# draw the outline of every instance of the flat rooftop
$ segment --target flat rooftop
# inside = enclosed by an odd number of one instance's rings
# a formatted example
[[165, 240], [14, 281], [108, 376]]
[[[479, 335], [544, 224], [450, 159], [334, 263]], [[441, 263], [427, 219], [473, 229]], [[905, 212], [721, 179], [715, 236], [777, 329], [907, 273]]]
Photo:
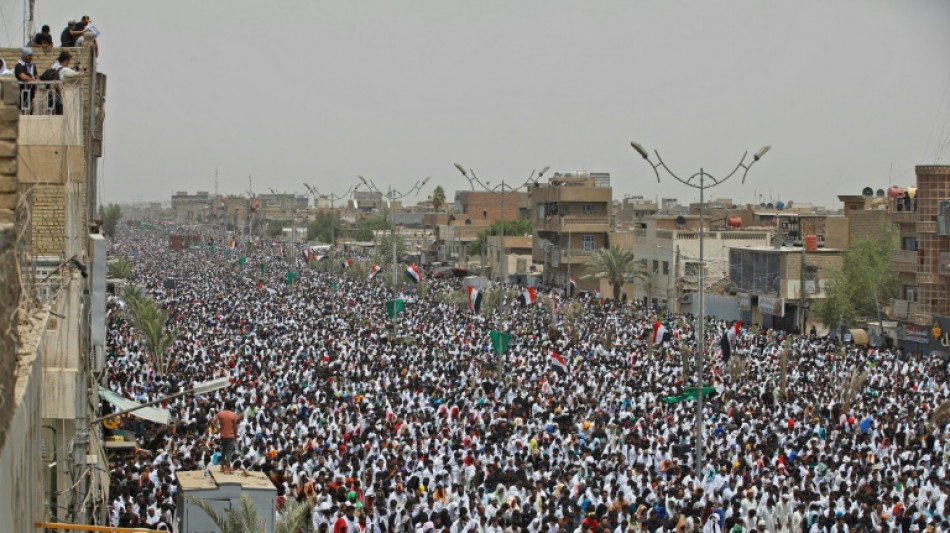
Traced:
[[201, 490], [212, 490], [223, 484], [239, 484], [243, 489], [266, 490], [277, 490], [267, 476], [260, 472], [245, 472], [239, 471], [229, 474], [223, 474], [219, 466], [213, 466], [209, 469], [211, 476], [205, 476], [205, 470], [189, 471], [177, 471], [175, 474], [179, 484], [184, 491]]

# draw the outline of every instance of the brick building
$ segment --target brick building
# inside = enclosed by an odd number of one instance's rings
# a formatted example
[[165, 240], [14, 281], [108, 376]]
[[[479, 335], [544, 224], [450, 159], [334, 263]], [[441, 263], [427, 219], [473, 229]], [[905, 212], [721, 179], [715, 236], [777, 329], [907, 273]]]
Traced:
[[[66, 518], [68, 496], [91, 503], [107, 497], [108, 487], [96, 482], [99, 476], [80, 476], [89, 461], [107, 465], [97, 436], [86, 431], [87, 421], [98, 405], [89, 386], [92, 372], [101, 372], [104, 363], [105, 313], [106, 239], [99, 233], [97, 159], [102, 156], [103, 123], [107, 76], [98, 72], [92, 41], [84, 47], [67, 49], [86, 74], [74, 79], [34, 83], [35, 98], [20, 98], [19, 91], [4, 82], [0, 121], [19, 116], [16, 128], [0, 127], [0, 173], [16, 172], [17, 214], [25, 259], [19, 278], [27, 295], [21, 302], [40, 302], [55, 315], [31, 350], [45, 355], [32, 360], [41, 384], [41, 397], [31, 408], [29, 428], [55, 427], [58, 431], [27, 440], [24, 445], [38, 453], [42, 465], [55, 465], [38, 477], [19, 477], [11, 484], [3, 477], [0, 488], [16, 487], [13, 506], [7, 505], [7, 493], [0, 489], [0, 531], [33, 531], [32, 520], [24, 515], [32, 511], [26, 498], [38, 483], [50, 494], [53, 520]], [[54, 48], [48, 51], [37, 51], [33, 59], [38, 73], [47, 70], [64, 49]], [[2, 48], [0, 56], [11, 66], [20, 58], [20, 48]], [[86, 522], [90, 508], [76, 504], [75, 522]], [[59, 95], [62, 106], [49, 106], [49, 94]], [[6, 524], [10, 509], [23, 526]], [[15, 155], [16, 165], [10, 164], [10, 156]], [[5, 191], [13, 186], [6, 180]], [[14, 152], [11, 139], [17, 140]]]
[[891, 302], [891, 315], [908, 326], [929, 327], [943, 318], [950, 316], [950, 165], [922, 165], [916, 167], [916, 188], [908, 188], [902, 198], [898, 198], [891, 218], [900, 231], [900, 247], [892, 257], [892, 267], [900, 274], [901, 296]]
[[528, 192], [514, 192], [508, 191], [504, 193], [504, 200], [500, 192], [476, 191], [456, 191], [455, 196], [455, 207], [457, 212], [456, 217], [468, 219], [473, 221], [478, 220], [486, 221], [490, 224], [500, 220], [528, 220], [531, 203]]
[[[608, 246], [611, 227], [612, 193], [609, 174], [579, 172], [566, 174], [554, 174], [547, 183], [537, 185], [529, 190], [533, 231], [532, 254], [534, 262], [544, 264], [544, 280], [567, 287], [570, 277], [580, 273], [581, 269], [597, 251]], [[593, 289], [599, 286], [595, 281], [583, 280], [577, 275], [578, 282], [585, 288]]]

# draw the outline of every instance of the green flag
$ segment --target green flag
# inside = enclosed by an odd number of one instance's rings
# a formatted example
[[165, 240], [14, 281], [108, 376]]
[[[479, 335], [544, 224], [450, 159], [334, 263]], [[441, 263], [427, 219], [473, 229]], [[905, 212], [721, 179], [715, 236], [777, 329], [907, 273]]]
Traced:
[[511, 333], [494, 330], [490, 332], [490, 336], [492, 347], [496, 354], [502, 355], [507, 353], [510, 341]]
[[245, 256], [241, 256], [238, 260], [239, 265], [243, 265], [242, 266], [246, 263], [247, 259], [247, 257]]
[[[676, 403], [694, 400], [698, 397], [698, 389], [695, 387], [687, 387], [689, 388], [684, 388], [681, 394], [672, 396], [664, 397], [663, 401], [667, 403]], [[702, 390], [703, 397], [707, 397], [716, 392], [715, 387], [704, 387]]]
[[260, 266], [260, 271], [261, 269], [262, 274], [265, 273], [266, 269], [266, 264], [262, 262], [259, 266]]
[[286, 275], [286, 277], [288, 284], [293, 284], [295, 279], [298, 275], [298, 272], [292, 271], [288, 271]]
[[402, 299], [398, 299], [394, 300], [390, 300], [386, 302], [386, 306], [387, 314], [390, 319], [394, 319], [397, 315], [403, 311], [405, 306], [405, 301]]
[[336, 282], [335, 281], [330, 283], [331, 288], [334, 292], [337, 291], [338, 286]]
[[215, 247], [212, 245], [207, 247], [209, 252], [213, 252], [215, 251]]

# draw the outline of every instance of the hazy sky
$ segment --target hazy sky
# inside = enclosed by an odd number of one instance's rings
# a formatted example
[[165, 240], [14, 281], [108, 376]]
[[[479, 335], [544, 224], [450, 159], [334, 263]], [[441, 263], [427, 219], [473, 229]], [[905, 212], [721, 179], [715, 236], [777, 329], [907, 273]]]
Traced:
[[[37, 25], [48, 23], [57, 37], [68, 19], [88, 13], [102, 32], [100, 69], [108, 75], [105, 157], [102, 162], [105, 200], [166, 199], [174, 190], [213, 190], [215, 168], [219, 169], [221, 193], [243, 193], [253, 173], [255, 191], [304, 192], [303, 181], [340, 194], [361, 175], [401, 189], [428, 175], [451, 192], [468, 186], [452, 165], [455, 160], [475, 169], [482, 179], [523, 181], [533, 168], [551, 165], [553, 171], [610, 171], [616, 199], [628, 193], [694, 199], [698, 196], [672, 181], [658, 186], [649, 168], [628, 145], [634, 139], [661, 153], [674, 168], [689, 175], [701, 166], [716, 175], [732, 169], [743, 151], [774, 145], [743, 187], [735, 180], [710, 193], [752, 202], [754, 195], [830, 205], [834, 195], [912, 181], [914, 165], [950, 158], [950, 2], [945, 0], [761, 1], [479, 0], [284, 1], [206, 0], [147, 2], [123, 0], [37, 0]], [[21, 0], [1, 0], [0, 45], [20, 44], [23, 8]]]

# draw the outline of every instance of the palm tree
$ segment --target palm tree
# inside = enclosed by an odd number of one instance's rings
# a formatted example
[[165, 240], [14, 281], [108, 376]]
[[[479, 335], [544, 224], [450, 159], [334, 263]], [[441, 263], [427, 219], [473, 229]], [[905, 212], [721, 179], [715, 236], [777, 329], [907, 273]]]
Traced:
[[168, 318], [168, 312], [154, 301], [155, 300], [135, 287], [129, 287], [124, 293], [124, 297], [129, 307], [132, 325], [140, 336], [147, 354], [152, 356], [156, 372], [163, 375], [167, 372], [171, 362], [171, 358], [166, 358], [167, 353], [177, 338], [181, 328], [166, 329], [165, 324]]
[[119, 258], [108, 265], [108, 275], [111, 277], [121, 279], [128, 279], [132, 276], [133, 266], [131, 262], [124, 258]]
[[620, 299], [622, 286], [626, 282], [636, 280], [645, 280], [649, 277], [644, 260], [636, 260], [631, 251], [622, 249], [617, 246], [608, 248], [604, 248], [598, 251], [587, 265], [585, 278], [592, 278], [605, 279], [611, 285], [614, 299]]
[[434, 209], [438, 211], [445, 205], [446, 201], [446, 196], [445, 191], [441, 185], [435, 188], [432, 194], [431, 199], [432, 204]]
[[[185, 497], [204, 511], [211, 519], [222, 533], [265, 533], [263, 519], [259, 516], [255, 504], [248, 495], [242, 493], [240, 506], [237, 510], [227, 509], [220, 513], [204, 500], [189, 496]], [[275, 533], [296, 533], [307, 526], [310, 509], [309, 505], [292, 500], [287, 503], [278, 518], [275, 527]]]

